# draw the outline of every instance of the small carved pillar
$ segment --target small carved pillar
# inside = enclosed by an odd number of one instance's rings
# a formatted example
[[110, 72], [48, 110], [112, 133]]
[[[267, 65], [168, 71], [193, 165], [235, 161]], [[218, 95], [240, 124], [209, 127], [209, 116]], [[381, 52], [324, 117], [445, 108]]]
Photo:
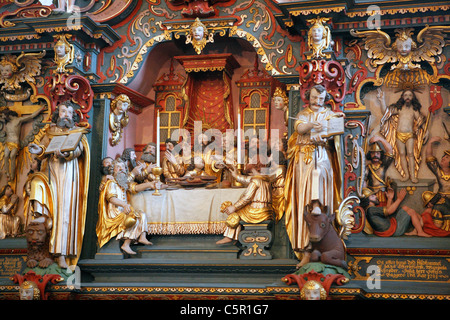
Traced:
[[243, 228], [239, 235], [238, 239], [240, 243], [243, 247], [243, 249], [239, 256], [239, 259], [250, 259], [254, 260], [267, 259], [272, 259], [272, 256], [269, 250], [271, 246], [273, 238], [272, 230], [273, 230], [273, 220], [268, 220], [257, 224], [253, 224], [242, 221], [240, 223]]

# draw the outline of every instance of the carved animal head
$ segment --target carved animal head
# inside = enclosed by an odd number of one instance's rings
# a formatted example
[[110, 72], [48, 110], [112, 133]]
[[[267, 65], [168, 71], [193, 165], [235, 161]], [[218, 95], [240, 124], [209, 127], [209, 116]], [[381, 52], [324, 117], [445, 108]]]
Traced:
[[334, 214], [330, 215], [324, 214], [317, 215], [313, 214], [308, 214], [305, 216], [305, 220], [308, 226], [310, 234], [310, 242], [320, 242], [323, 238], [329, 231], [331, 227], [331, 224], [335, 218]]
[[309, 237], [311, 242], [320, 242], [323, 238], [329, 231], [332, 223], [335, 217], [335, 214], [327, 214], [327, 206], [323, 206], [318, 202], [307, 206], [305, 212], [305, 220], [309, 230], [310, 235]]

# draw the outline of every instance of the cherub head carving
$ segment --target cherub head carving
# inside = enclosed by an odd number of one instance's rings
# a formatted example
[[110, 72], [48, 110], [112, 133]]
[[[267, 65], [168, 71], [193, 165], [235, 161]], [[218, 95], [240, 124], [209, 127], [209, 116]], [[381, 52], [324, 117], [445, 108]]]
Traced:
[[34, 77], [40, 75], [41, 69], [41, 59], [45, 54], [45, 50], [41, 53], [23, 53], [17, 57], [14, 55], [6, 55], [1, 57], [0, 64], [0, 89], [11, 91], [23, 88], [23, 82], [35, 83]]
[[273, 95], [272, 100], [272, 104], [276, 109], [284, 111], [284, 118], [286, 127], [288, 124], [289, 109], [288, 111], [289, 104], [289, 99], [286, 94], [286, 92], [279, 87], [277, 87]]
[[420, 68], [420, 62], [425, 61], [430, 64], [434, 64], [442, 61], [441, 55], [446, 42], [447, 33], [450, 31], [450, 26], [428, 26], [418, 32], [415, 40], [413, 39], [414, 29], [410, 28], [395, 29], [395, 40], [393, 43], [389, 34], [379, 29], [374, 30], [360, 31], [351, 30], [350, 33], [354, 36], [363, 38], [364, 48], [368, 51], [368, 55], [370, 63], [373, 67], [382, 66], [388, 63], [392, 63], [391, 70], [397, 69], [402, 70], [411, 70]]
[[272, 98], [272, 103], [275, 108], [279, 110], [284, 110], [288, 107], [289, 103], [289, 99], [284, 91], [279, 87], [278, 86], [275, 90], [275, 91]]
[[73, 45], [70, 44], [67, 39], [71, 35], [56, 35], [55, 38], [57, 40], [54, 47], [55, 56], [54, 57], [55, 62], [57, 65], [57, 72], [66, 72], [65, 66], [73, 62], [74, 56], [74, 50]]
[[406, 29], [396, 29], [396, 39], [392, 45], [393, 49], [397, 51], [401, 56], [406, 56], [410, 54], [413, 49], [414, 51], [417, 47], [417, 45], [415, 41], [413, 41], [412, 36], [414, 28], [408, 28]]
[[302, 300], [326, 300], [327, 298], [327, 293], [325, 289], [320, 282], [313, 280], [308, 280], [304, 285], [301, 290], [300, 292], [300, 296]]
[[311, 24], [311, 26], [308, 32], [308, 47], [312, 53], [307, 58], [322, 58], [327, 56], [323, 51], [327, 49], [332, 45], [331, 34], [330, 28], [323, 24], [331, 19], [329, 18], [324, 18], [318, 17], [307, 21]]
[[3, 56], [0, 62], [0, 77], [4, 79], [11, 79], [14, 73], [18, 72], [18, 68], [16, 64], [15, 65], [15, 60], [13, 56]]
[[188, 36], [187, 34], [186, 44], [191, 43], [192, 43], [193, 46], [197, 54], [200, 54], [205, 46], [207, 42], [213, 42], [212, 38], [213, 34], [212, 33], [208, 33], [208, 31], [205, 25], [201, 22], [199, 18], [196, 18], [193, 24], [191, 25], [190, 30]]

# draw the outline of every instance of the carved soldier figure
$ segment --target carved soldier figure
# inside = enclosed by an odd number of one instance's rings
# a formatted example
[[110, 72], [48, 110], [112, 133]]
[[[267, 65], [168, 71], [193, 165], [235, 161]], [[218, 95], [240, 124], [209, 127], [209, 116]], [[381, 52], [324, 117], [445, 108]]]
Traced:
[[426, 157], [426, 163], [431, 172], [435, 175], [438, 186], [438, 193], [443, 197], [450, 198], [450, 150], [445, 150], [444, 154], [439, 162], [433, 152], [433, 145], [440, 142], [443, 138], [436, 136], [431, 138], [429, 142], [425, 151]]
[[[415, 235], [423, 237], [432, 237], [423, 231], [423, 222], [420, 215], [413, 209], [406, 206], [399, 207], [406, 196], [406, 189], [400, 189], [395, 200], [394, 199], [395, 192], [392, 188], [388, 188], [386, 192], [387, 199], [387, 203], [385, 207], [378, 207], [379, 201], [375, 193], [367, 189], [363, 189], [363, 193], [364, 197], [361, 200], [361, 205], [365, 210], [368, 221], [373, 229], [375, 235], [382, 237], [386, 237], [406, 235]], [[415, 228], [411, 231], [407, 231], [411, 228], [411, 224]]]
[[[368, 152], [366, 156], [369, 162], [366, 166], [365, 178], [364, 184], [373, 191], [376, 192], [379, 200], [382, 205], [386, 205], [386, 198], [385, 193], [387, 185], [386, 184], [387, 180], [386, 172], [388, 168], [392, 163], [394, 159], [392, 147], [385, 139], [379, 136], [375, 136], [369, 140], [370, 143]], [[384, 150], [380, 147], [379, 142], [384, 146]]]
[[435, 193], [430, 191], [425, 191], [422, 195], [423, 205], [425, 210], [422, 214], [423, 225], [423, 229], [426, 233], [436, 237], [445, 237], [450, 236], [450, 198], [444, 197], [439, 193]]

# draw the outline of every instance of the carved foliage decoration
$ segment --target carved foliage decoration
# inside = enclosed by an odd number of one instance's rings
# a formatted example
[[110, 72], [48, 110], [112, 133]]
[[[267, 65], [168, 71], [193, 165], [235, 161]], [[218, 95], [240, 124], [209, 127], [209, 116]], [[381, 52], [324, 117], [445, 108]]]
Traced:
[[17, 283], [21, 286], [26, 282], [30, 282], [34, 283], [33, 287], [35, 286], [39, 289], [40, 295], [40, 300], [48, 300], [49, 293], [45, 292], [47, 284], [49, 283], [55, 284], [63, 280], [62, 276], [55, 274], [46, 274], [43, 276], [39, 275], [32, 271], [30, 271], [24, 275], [17, 274], [13, 276], [12, 280]]
[[44, 88], [46, 94], [51, 97], [51, 110], [55, 111], [60, 102], [71, 100], [80, 106], [80, 109], [76, 110], [76, 111], [80, 117], [80, 121], [79, 125], [83, 126], [90, 127], [88, 120], [89, 116], [88, 114], [92, 107], [93, 101], [93, 91], [88, 80], [82, 76], [74, 75], [70, 75], [66, 73], [57, 73], [51, 77]]
[[327, 92], [333, 97], [332, 108], [335, 112], [340, 107], [345, 96], [345, 76], [343, 68], [339, 62], [332, 60], [310, 60], [312, 61], [307, 61], [302, 64], [299, 71], [299, 81], [301, 85], [300, 91], [302, 100], [306, 103], [305, 93], [313, 86], [317, 84], [320, 84], [327, 88]]
[[[220, 19], [211, 18], [202, 22], [207, 28], [209, 33], [223, 37], [240, 38], [253, 46], [266, 70], [272, 75], [292, 75], [296, 73], [297, 61], [299, 54], [299, 42], [304, 41], [302, 36], [294, 36], [285, 30], [273, 27], [277, 25], [275, 14], [281, 14], [281, 10], [270, 2], [252, 1], [245, 3], [237, 1], [233, 3], [228, 1], [226, 6], [216, 6], [215, 9]], [[102, 82], [118, 82], [125, 84], [131, 81], [135, 76], [146, 56], [157, 44], [187, 35], [191, 26], [181, 14], [181, 10], [177, 11], [169, 1], [161, 1], [150, 6], [148, 10], [143, 10], [137, 13], [135, 17], [130, 17], [129, 23], [116, 29], [116, 31], [127, 36], [111, 47], [102, 49], [98, 58], [101, 64], [97, 71]]]

